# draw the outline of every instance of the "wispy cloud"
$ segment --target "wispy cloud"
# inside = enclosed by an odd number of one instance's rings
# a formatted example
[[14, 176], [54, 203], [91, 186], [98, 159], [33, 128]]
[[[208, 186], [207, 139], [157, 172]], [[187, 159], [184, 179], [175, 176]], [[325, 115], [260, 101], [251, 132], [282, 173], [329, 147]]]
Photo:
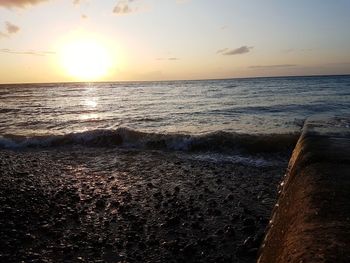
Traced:
[[241, 46], [241, 47], [234, 49], [230, 49], [226, 48], [218, 50], [217, 53], [220, 54], [229, 56], [232, 55], [236, 55], [248, 53], [255, 47], [249, 46]]
[[132, 2], [135, 2], [135, 0], [119, 0], [113, 10], [113, 14], [114, 13], [118, 15], [124, 15], [132, 13], [138, 10], [136, 9], [138, 8], [131, 6]]
[[0, 53], [12, 54], [19, 55], [28, 55], [41, 56], [52, 55], [56, 54], [56, 52], [50, 51], [37, 51], [33, 50], [21, 51], [9, 49], [3, 48], [4, 49], [0, 49]]
[[174, 61], [181, 60], [179, 58], [175, 57], [169, 57], [167, 58], [157, 58], [156, 60], [162, 61], [163, 60]]
[[10, 35], [18, 33], [20, 31], [20, 27], [7, 21], [5, 23], [5, 29], [6, 33], [5, 33], [1, 31], [0, 32], [0, 38], [3, 38], [10, 37]]
[[284, 68], [289, 68], [298, 66], [295, 64], [276, 64], [274, 65], [257, 65], [249, 66], [249, 68], [254, 69], [269, 69]]
[[6, 26], [6, 30], [8, 34], [14, 34], [20, 31], [20, 27], [18, 27], [18, 26], [7, 21], [5, 24]]
[[34, 5], [35, 5], [39, 3], [49, 1], [47, 0], [0, 0], [0, 6], [7, 8], [14, 8], [12, 7], [23, 8], [27, 6]]
[[225, 48], [217, 50], [216, 54], [217, 53], [218, 54], [226, 52], [228, 49], [229, 48]]

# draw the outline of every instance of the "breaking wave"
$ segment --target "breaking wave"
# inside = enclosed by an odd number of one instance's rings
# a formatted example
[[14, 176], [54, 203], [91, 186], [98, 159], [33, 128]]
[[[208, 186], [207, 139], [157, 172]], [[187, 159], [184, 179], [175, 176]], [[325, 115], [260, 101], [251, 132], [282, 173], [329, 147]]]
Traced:
[[240, 152], [252, 154], [257, 153], [267, 153], [280, 152], [293, 149], [294, 146], [299, 136], [297, 133], [281, 134], [247, 134], [233, 133], [221, 131], [198, 135], [194, 135], [174, 133], [163, 134], [157, 133], [148, 133], [126, 128], [119, 128], [114, 130], [94, 130], [77, 133], [71, 133], [63, 135], [58, 135], [36, 136], [29, 137], [14, 135], [6, 135], [0, 136], [0, 148], [38, 148], [55, 147], [73, 145], [79, 145], [93, 147], [118, 147], [148, 149], [186, 151], [193, 152], [200, 151], [227, 152]]

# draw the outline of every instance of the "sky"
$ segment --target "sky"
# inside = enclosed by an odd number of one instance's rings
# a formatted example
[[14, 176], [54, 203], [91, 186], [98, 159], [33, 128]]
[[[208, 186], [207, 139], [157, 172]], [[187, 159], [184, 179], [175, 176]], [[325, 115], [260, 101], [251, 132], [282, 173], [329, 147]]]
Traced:
[[0, 0], [0, 83], [55, 82], [80, 81], [113, 81], [198, 79], [306, 75], [350, 74], [350, 1], [346, 0], [205, 0], [35, 0]]

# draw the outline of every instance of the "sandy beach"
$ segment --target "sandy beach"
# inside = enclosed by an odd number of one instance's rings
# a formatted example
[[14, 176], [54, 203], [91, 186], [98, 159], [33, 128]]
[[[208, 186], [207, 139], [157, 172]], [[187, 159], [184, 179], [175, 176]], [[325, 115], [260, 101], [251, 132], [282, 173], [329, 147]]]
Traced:
[[8, 150], [0, 150], [0, 235], [2, 239], [0, 250], [0, 261], [5, 262], [217, 262], [255, 262], [257, 253], [277, 195], [277, 185], [284, 173], [288, 160], [288, 155], [278, 164], [258, 167], [226, 162], [213, 162], [194, 159], [183, 153], [175, 152], [96, 148], [69, 147], [65, 148], [14, 151]]

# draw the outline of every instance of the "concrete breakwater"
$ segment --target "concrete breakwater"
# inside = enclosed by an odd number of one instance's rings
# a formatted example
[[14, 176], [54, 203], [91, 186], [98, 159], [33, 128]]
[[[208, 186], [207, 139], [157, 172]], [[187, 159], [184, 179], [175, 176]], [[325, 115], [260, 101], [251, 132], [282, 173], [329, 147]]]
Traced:
[[350, 262], [350, 116], [322, 116], [317, 116], [307, 119], [304, 125], [302, 134], [296, 146], [290, 161], [286, 175], [280, 186], [280, 194], [272, 215], [268, 230], [260, 250], [259, 263], [290, 262]]

